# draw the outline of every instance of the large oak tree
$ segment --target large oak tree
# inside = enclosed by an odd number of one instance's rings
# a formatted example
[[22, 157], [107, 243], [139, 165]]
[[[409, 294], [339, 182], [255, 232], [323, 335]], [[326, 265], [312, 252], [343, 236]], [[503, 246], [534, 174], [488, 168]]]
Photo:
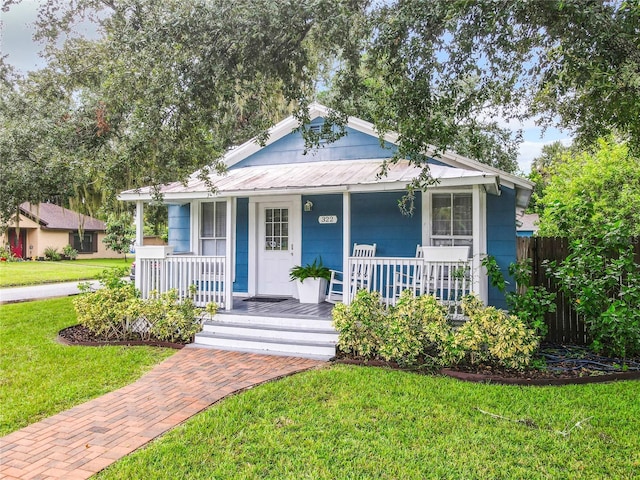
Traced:
[[[570, 0], [527, 1], [519, 0], [398, 0], [371, 4], [364, 0], [240, 0], [232, 2], [217, 0], [46, 0], [39, 21], [39, 37], [48, 40], [48, 68], [29, 81], [45, 92], [56, 92], [66, 103], [54, 99], [50, 118], [66, 119], [66, 162], [81, 173], [68, 178], [91, 179], [95, 188], [112, 198], [118, 190], [186, 178], [194, 170], [219, 167], [214, 160], [232, 146], [256, 135], [263, 137], [267, 127], [292, 111], [304, 121], [306, 105], [324, 88], [327, 101], [341, 111], [370, 119], [381, 133], [392, 130], [400, 133], [400, 155], [424, 165], [424, 153], [452, 149], [507, 170], [513, 170], [517, 141], [498, 124], [498, 118], [534, 118], [571, 129], [584, 145], [615, 130], [635, 152], [640, 142], [640, 1]], [[91, 41], [70, 35], [61, 46], [58, 39], [81, 14], [97, 22], [102, 37]]]

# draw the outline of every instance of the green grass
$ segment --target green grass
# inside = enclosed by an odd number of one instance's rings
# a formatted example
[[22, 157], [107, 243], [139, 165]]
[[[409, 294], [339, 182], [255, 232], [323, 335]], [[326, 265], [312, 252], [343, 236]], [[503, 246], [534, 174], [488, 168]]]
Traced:
[[[307, 372], [256, 388], [227, 399], [170, 432], [146, 448], [126, 457], [98, 475], [101, 480], [138, 478], [153, 479], [323, 479], [524, 478], [528, 479], [591, 478], [631, 479], [640, 476], [640, 381], [558, 387], [523, 387], [465, 383], [448, 378], [424, 376], [375, 368], [335, 366], [330, 368]], [[494, 418], [480, 410], [512, 419]]]
[[89, 347], [65, 346], [56, 342], [57, 331], [77, 323], [75, 313], [70, 298], [64, 298], [0, 306], [0, 436], [133, 382], [157, 363], [173, 354], [173, 350], [148, 347]]
[[93, 279], [98, 278], [99, 274], [106, 268], [125, 267], [129, 268], [134, 258], [127, 257], [126, 263], [123, 258], [117, 259], [85, 259], [54, 262], [50, 261], [0, 262], [0, 287], [18, 286]]

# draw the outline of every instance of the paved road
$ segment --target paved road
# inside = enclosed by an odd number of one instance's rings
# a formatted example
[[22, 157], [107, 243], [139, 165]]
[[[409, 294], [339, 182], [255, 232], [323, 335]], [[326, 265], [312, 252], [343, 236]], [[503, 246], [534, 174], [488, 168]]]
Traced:
[[[66, 282], [62, 283], [46, 284], [31, 286], [6, 288], [0, 289], [0, 304], [34, 300], [67, 296], [74, 295], [79, 293], [78, 287], [78, 283], [85, 283], [83, 282]], [[96, 280], [90, 282], [93, 288], [97, 288], [100, 283]]]

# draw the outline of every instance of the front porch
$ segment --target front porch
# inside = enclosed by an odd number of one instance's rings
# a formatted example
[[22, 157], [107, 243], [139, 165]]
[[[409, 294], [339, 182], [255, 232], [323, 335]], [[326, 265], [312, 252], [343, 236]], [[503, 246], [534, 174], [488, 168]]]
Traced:
[[[269, 316], [277, 317], [307, 319], [331, 320], [331, 312], [334, 305], [325, 301], [318, 304], [304, 304], [293, 298], [286, 298], [281, 301], [272, 301], [268, 297], [264, 300], [260, 297], [243, 297], [235, 296], [233, 300], [233, 308], [223, 312], [231, 316], [236, 315]], [[261, 299], [256, 301], [254, 298]]]
[[[136, 253], [136, 286], [141, 292], [142, 297], [146, 298], [155, 290], [161, 293], [175, 288], [181, 298], [192, 295], [197, 306], [203, 307], [212, 302], [227, 313], [238, 312], [246, 314], [275, 312], [279, 314], [308, 316], [323, 315], [330, 319], [330, 308], [309, 304], [300, 304], [297, 300], [289, 299], [282, 302], [268, 302], [238, 297], [234, 297], [231, 262], [224, 256], [173, 255], [171, 247], [139, 247]], [[468, 294], [478, 293], [479, 277], [471, 259], [461, 260], [446, 259], [440, 260], [429, 260], [418, 257], [347, 257], [346, 273], [343, 283], [344, 289], [338, 300], [348, 305], [360, 289], [378, 292], [385, 305], [394, 305], [403, 290], [410, 289], [415, 295], [428, 294], [434, 295], [457, 312], [461, 299]], [[442, 247], [443, 252], [451, 247]]]
[[[223, 256], [172, 255], [170, 247], [142, 247], [136, 251], [136, 284], [145, 299], [154, 290], [161, 292], [176, 288], [180, 297], [192, 296], [197, 306], [203, 307], [212, 301], [219, 306], [218, 314], [204, 323], [202, 331], [195, 336], [194, 346], [230, 350], [312, 358], [326, 360], [334, 357], [338, 334], [332, 324], [331, 312], [333, 307], [332, 303], [305, 304], [289, 296], [234, 296], [230, 262]], [[453, 321], [461, 317], [460, 302], [463, 296], [474, 292], [475, 278], [471, 260], [433, 261], [418, 257], [348, 257], [341, 301], [349, 305], [360, 289], [378, 292], [382, 302], [388, 305], [395, 305], [402, 291], [409, 288], [415, 295], [434, 294], [448, 307]]]

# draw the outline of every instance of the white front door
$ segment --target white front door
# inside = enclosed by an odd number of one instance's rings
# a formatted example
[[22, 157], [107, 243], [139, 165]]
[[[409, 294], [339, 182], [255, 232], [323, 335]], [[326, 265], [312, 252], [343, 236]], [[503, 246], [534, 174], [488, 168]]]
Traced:
[[300, 221], [294, 202], [270, 202], [258, 204], [257, 263], [257, 294], [262, 295], [274, 295], [293, 296], [295, 291], [295, 283], [290, 281], [289, 272], [294, 265], [297, 255]]

